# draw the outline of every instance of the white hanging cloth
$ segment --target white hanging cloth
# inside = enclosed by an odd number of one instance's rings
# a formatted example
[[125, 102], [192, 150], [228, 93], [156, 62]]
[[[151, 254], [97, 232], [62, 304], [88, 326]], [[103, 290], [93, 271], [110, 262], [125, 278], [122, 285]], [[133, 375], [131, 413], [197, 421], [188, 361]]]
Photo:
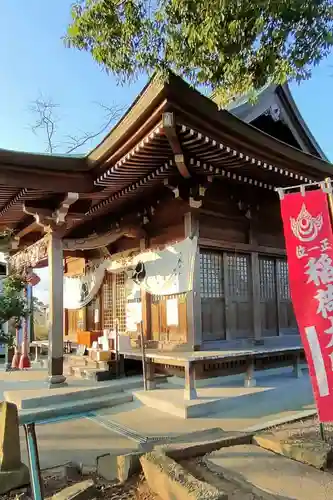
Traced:
[[178, 243], [167, 246], [160, 250], [148, 250], [136, 255], [125, 262], [124, 259], [110, 259], [106, 269], [110, 272], [118, 272], [125, 271], [129, 279], [131, 279], [143, 289], [151, 294], [161, 296], [185, 293], [193, 289], [193, 279], [194, 265], [197, 247], [197, 237], [187, 238]]
[[193, 279], [194, 265], [197, 247], [197, 237], [185, 239], [178, 243], [167, 246], [160, 250], [156, 249], [146, 251], [125, 257], [121, 255], [116, 255], [94, 267], [84, 275], [76, 277], [64, 277], [64, 308], [71, 309], [79, 309], [88, 305], [98, 292], [103, 282], [105, 271], [117, 273], [125, 272], [129, 280], [147, 292], [157, 296], [164, 296], [185, 293], [193, 289]]
[[75, 277], [64, 277], [64, 303], [63, 307], [67, 309], [80, 309], [89, 304], [98, 292], [102, 284], [104, 278], [106, 265], [106, 260], [97, 267], [87, 273], [87, 274]]

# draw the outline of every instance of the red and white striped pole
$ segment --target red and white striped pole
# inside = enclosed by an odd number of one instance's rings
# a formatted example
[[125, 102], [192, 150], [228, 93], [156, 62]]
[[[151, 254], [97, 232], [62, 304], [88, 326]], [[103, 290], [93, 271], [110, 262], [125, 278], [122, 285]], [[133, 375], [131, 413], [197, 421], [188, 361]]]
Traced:
[[20, 327], [18, 326], [16, 326], [16, 335], [15, 350], [11, 365], [11, 368], [14, 369], [19, 369], [20, 362], [21, 356], [19, 341], [19, 337]]
[[24, 291], [25, 296], [28, 304], [28, 311], [25, 318], [24, 319], [23, 338], [22, 347], [22, 353], [19, 364], [19, 369], [26, 369], [31, 367], [31, 365], [29, 357], [29, 350], [28, 327], [28, 323], [30, 319], [31, 309], [31, 302], [28, 294], [27, 287], [31, 285], [26, 285]]

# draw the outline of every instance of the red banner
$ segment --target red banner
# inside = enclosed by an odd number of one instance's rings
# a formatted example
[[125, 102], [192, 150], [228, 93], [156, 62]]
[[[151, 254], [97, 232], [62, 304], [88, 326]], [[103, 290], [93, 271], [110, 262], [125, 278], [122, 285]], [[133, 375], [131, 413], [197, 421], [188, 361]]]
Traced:
[[281, 209], [287, 252], [291, 295], [294, 309], [306, 356], [320, 421], [325, 422], [333, 421], [333, 235], [329, 211], [327, 195], [320, 189], [317, 190], [287, 194], [281, 200]]

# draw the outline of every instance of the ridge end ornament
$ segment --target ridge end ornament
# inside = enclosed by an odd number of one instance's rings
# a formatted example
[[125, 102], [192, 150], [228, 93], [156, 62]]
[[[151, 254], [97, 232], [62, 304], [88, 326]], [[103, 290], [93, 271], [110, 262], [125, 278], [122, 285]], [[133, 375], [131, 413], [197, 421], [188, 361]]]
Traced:
[[303, 242], [309, 242], [314, 240], [318, 235], [322, 228], [323, 224], [323, 216], [321, 213], [316, 216], [312, 216], [308, 211], [305, 204], [303, 202], [300, 212], [296, 218], [290, 217], [290, 223], [292, 231], [294, 235], [298, 239]]

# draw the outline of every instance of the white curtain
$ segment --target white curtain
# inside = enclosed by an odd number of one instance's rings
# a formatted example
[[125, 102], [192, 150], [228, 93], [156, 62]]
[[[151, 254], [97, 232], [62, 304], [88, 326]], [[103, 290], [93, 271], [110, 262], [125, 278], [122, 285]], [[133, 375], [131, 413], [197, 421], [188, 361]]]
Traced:
[[153, 295], [162, 296], [185, 293], [193, 289], [193, 277], [194, 265], [197, 248], [197, 237], [185, 239], [178, 243], [165, 247], [160, 250], [150, 250], [125, 257], [122, 253], [100, 263], [84, 275], [76, 277], [64, 277], [64, 308], [71, 309], [79, 309], [87, 305], [94, 298], [103, 282], [105, 271], [117, 273], [126, 272], [129, 281], [128, 287], [131, 283]]
[[148, 250], [137, 255], [130, 259], [126, 262], [122, 259], [111, 259], [107, 266], [107, 270], [113, 272], [125, 271], [129, 279], [140, 285], [141, 288], [154, 295], [164, 296], [185, 293], [193, 289], [193, 277], [194, 265], [197, 247], [197, 237], [193, 238], [187, 238], [178, 243], [166, 247], [160, 250]]
[[91, 302], [99, 290], [102, 284], [104, 277], [106, 264], [106, 260], [93, 270], [84, 275], [76, 277], [64, 277], [64, 308], [71, 309], [81, 309]]

